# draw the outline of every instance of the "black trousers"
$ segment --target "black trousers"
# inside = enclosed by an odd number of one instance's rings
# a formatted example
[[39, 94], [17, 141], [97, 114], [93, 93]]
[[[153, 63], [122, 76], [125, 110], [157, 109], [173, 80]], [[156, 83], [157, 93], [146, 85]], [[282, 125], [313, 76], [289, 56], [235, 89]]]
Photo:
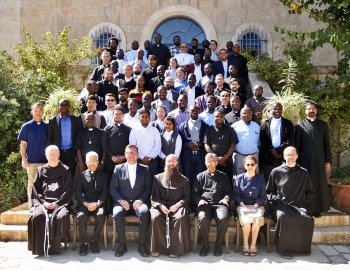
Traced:
[[203, 246], [209, 246], [209, 239], [210, 223], [213, 218], [215, 219], [217, 226], [217, 238], [215, 244], [217, 245], [221, 245], [224, 239], [226, 232], [228, 228], [229, 218], [229, 207], [222, 205], [217, 205], [205, 204], [198, 207], [196, 211], [198, 216], [198, 220], [199, 234], [202, 241]]
[[104, 225], [105, 217], [105, 211], [103, 207], [97, 208], [95, 211], [91, 212], [84, 206], [79, 206], [77, 212], [78, 227], [80, 238], [80, 242], [83, 243], [87, 243], [87, 225], [88, 217], [93, 214], [95, 221], [94, 229], [94, 233], [92, 239], [93, 240], [97, 242], [98, 242], [100, 236]]
[[76, 157], [76, 149], [74, 148], [69, 149], [71, 150], [65, 151], [60, 150], [60, 161], [64, 164], [68, 166], [73, 178], [75, 177], [76, 166], [76, 162], [77, 163], [75, 159]]

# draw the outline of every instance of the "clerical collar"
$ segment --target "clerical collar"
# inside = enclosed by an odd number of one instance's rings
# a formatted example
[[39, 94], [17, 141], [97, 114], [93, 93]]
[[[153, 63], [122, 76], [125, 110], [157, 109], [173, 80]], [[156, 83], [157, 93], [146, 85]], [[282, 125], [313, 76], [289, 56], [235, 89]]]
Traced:
[[307, 117], [307, 119], [313, 122], [316, 118], [310, 119], [312, 118]]
[[119, 127], [121, 124], [115, 123], [115, 125]]
[[90, 171], [89, 170], [90, 174], [94, 174], [96, 172]]
[[130, 167], [136, 168], [137, 164], [138, 163], [132, 164], [131, 164], [127, 162], [129, 168]]
[[130, 82], [133, 78], [134, 77], [126, 78], [126, 76], [124, 80], [127, 82]]
[[88, 128], [89, 131], [93, 131], [93, 128]]
[[207, 170], [207, 172], [210, 176], [214, 176], [216, 172], [216, 171], [212, 173]]
[[191, 119], [189, 120], [193, 123], [195, 123], [200, 121], [200, 120], [199, 118], [195, 120]]
[[37, 125], [40, 125], [42, 123], [40, 122], [36, 122]]

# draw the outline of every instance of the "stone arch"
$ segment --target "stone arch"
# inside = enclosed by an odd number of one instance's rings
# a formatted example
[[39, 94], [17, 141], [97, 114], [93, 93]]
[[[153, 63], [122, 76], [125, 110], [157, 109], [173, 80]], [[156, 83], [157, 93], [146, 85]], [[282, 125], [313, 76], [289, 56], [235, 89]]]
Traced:
[[208, 17], [204, 13], [197, 9], [190, 6], [184, 5], [172, 5], [163, 8], [157, 11], [149, 18], [144, 27], [141, 36], [141, 45], [146, 40], [150, 40], [154, 31], [161, 22], [172, 17], [178, 17], [176, 16], [186, 17], [197, 22], [201, 26], [204, 31], [206, 36], [209, 40], [213, 39], [217, 40], [217, 36], [216, 31], [214, 26]]
[[238, 36], [244, 32], [245, 32], [245, 30], [250, 28], [254, 28], [260, 32], [262, 32], [266, 35], [267, 41], [266, 51], [272, 58], [272, 46], [273, 44], [272, 37], [269, 31], [263, 25], [256, 23], [245, 23], [240, 26], [234, 31], [232, 39], [233, 43], [238, 43], [237, 40], [238, 40]]

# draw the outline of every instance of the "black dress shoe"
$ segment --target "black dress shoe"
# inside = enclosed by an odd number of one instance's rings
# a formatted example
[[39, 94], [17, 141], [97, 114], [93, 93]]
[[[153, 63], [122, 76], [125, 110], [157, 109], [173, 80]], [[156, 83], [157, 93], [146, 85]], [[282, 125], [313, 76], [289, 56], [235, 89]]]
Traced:
[[148, 251], [147, 247], [145, 243], [140, 243], [138, 249], [138, 251], [142, 257], [149, 257], [149, 249]]
[[86, 256], [88, 252], [88, 245], [86, 243], [82, 243], [79, 250], [79, 255], [82, 256]]
[[288, 259], [292, 259], [293, 257], [291, 253], [284, 253], [282, 256], [283, 258]]
[[203, 257], [207, 256], [210, 250], [209, 246], [203, 246], [200, 251], [199, 255], [202, 257]]
[[127, 247], [125, 241], [124, 243], [120, 243], [118, 248], [115, 253], [115, 257], [119, 257], [123, 256], [126, 251], [127, 253]]
[[98, 246], [98, 242], [96, 242], [92, 240], [91, 241], [91, 250], [93, 254], [98, 254], [100, 251]]
[[214, 256], [221, 256], [222, 254], [222, 252], [221, 245], [215, 245], [214, 250]]
[[313, 217], [318, 218], [322, 217], [321, 216], [321, 213], [318, 212], [314, 212], [312, 213]]

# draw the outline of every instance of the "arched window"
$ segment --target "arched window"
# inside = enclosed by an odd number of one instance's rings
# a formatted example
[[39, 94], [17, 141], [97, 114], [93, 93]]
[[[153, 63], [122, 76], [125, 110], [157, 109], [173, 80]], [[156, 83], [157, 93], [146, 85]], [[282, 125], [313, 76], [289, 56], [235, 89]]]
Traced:
[[199, 43], [199, 47], [201, 47], [201, 42], [207, 38], [202, 28], [194, 21], [190, 19], [183, 17], [178, 17], [176, 18], [172, 18], [164, 21], [158, 25], [154, 32], [152, 36], [152, 42], [154, 39], [154, 34], [159, 33], [162, 37], [162, 43], [167, 46], [173, 46], [173, 39], [175, 35], [180, 36], [182, 42], [187, 42], [190, 46], [192, 38], [198, 39]]
[[97, 49], [99, 47], [108, 47], [108, 39], [112, 37], [114, 37], [116, 36], [111, 33], [105, 33], [101, 34], [99, 38], [96, 40], [95, 41]]
[[238, 35], [238, 39], [237, 40], [240, 45], [241, 49], [241, 51], [244, 51], [248, 48], [253, 50], [253, 51], [256, 55], [260, 55], [260, 51], [261, 52], [265, 53], [267, 50], [267, 36], [265, 33], [254, 27], [250, 27], [245, 29], [242, 33]]

